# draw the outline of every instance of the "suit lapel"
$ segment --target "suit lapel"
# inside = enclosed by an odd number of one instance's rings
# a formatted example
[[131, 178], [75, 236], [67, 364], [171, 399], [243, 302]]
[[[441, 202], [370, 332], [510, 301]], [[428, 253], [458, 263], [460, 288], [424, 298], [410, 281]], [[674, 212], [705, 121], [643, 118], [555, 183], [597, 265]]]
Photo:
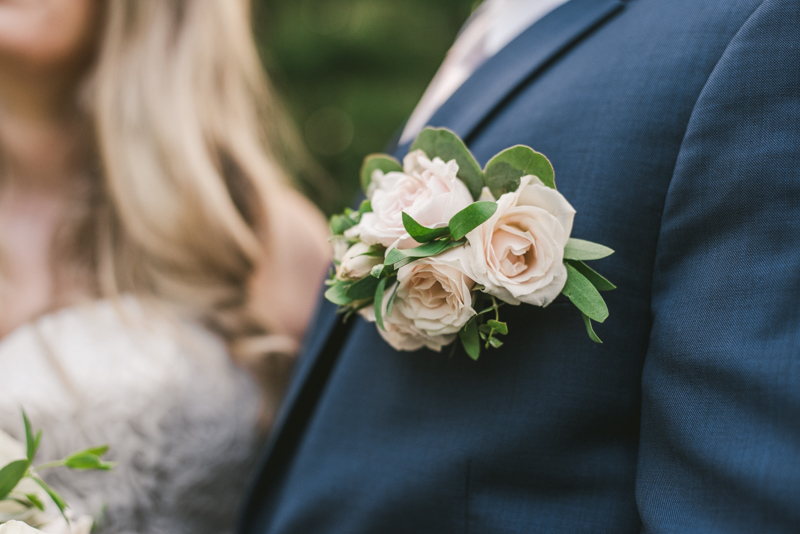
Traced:
[[[478, 128], [518, 87], [530, 81], [569, 47], [625, 6], [620, 0], [570, 0], [532, 26], [484, 64], [439, 110], [431, 119], [429, 125], [448, 127], [467, 140]], [[265, 505], [256, 501], [264, 497], [262, 493], [276, 480], [263, 480], [275, 474], [269, 465], [278, 462], [276, 451], [284, 441], [287, 445], [296, 441], [288, 436], [290, 428], [305, 429], [305, 424], [286, 424], [309, 403], [303, 396], [310, 396], [315, 400], [321, 392], [310, 392], [312, 385], [319, 387], [320, 380], [310, 378], [332, 368], [333, 362], [320, 363], [321, 355], [342, 345], [348, 329], [340, 325], [341, 316], [334, 313], [335, 306], [323, 301], [304, 351], [305, 356], [299, 361], [281, 411], [276, 419], [269, 444], [262, 462], [262, 475], [252, 490], [250, 506]], [[407, 144], [398, 148], [394, 153], [400, 158], [409, 149]], [[243, 520], [256, 512], [248, 507], [243, 516]]]
[[483, 122], [518, 88], [534, 78], [571, 46], [624, 7], [620, 0], [570, 0], [534, 24], [485, 63], [451, 96], [434, 115], [429, 122], [430, 126], [448, 127], [468, 142]]

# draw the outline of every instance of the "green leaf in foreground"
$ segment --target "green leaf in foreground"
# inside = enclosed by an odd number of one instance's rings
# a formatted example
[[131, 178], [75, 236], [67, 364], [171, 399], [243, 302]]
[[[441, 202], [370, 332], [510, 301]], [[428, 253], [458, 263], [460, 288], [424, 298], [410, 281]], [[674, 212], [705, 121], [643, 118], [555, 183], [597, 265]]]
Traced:
[[461, 240], [457, 241], [441, 240], [427, 243], [415, 248], [402, 250], [394, 249], [389, 251], [384, 262], [385, 265], [393, 265], [407, 259], [418, 259], [437, 255], [448, 250], [465, 244], [467, 242]]
[[419, 243], [427, 243], [439, 238], [449, 235], [450, 231], [448, 227], [431, 229], [421, 225], [405, 212], [403, 212], [402, 215], [403, 223], [406, 230], [413, 239]]
[[384, 173], [395, 172], [403, 172], [402, 166], [398, 160], [386, 154], [374, 154], [366, 157], [361, 168], [360, 175], [362, 190], [366, 193], [372, 180], [372, 176], [377, 169]]
[[579, 239], [569, 238], [564, 253], [564, 259], [569, 260], [586, 261], [602, 259], [611, 255], [615, 252], [611, 249], [599, 244]]
[[34, 494], [26, 494], [25, 496], [35, 507], [41, 511], [44, 511], [45, 509], [44, 503], [40, 500], [38, 496]]
[[98, 455], [87, 452], [73, 454], [64, 460], [64, 465], [70, 469], [77, 470], [109, 470], [113, 467], [113, 463], [103, 462]]
[[0, 499], [5, 498], [8, 494], [12, 492], [26, 474], [30, 464], [27, 460], [18, 460], [8, 464], [0, 470]]
[[548, 187], [556, 190], [553, 166], [545, 156], [526, 146], [518, 145], [500, 152], [487, 163], [485, 171], [485, 182], [496, 199], [503, 194], [517, 190], [523, 176], [532, 175], [536, 176]]
[[461, 240], [469, 233], [492, 217], [497, 209], [497, 203], [488, 201], [481, 201], [472, 204], [462, 210], [452, 217], [449, 223], [449, 228], [453, 239], [457, 241]]
[[22, 412], [26, 437], [26, 454], [29, 462], [33, 462], [41, 439], [41, 430], [35, 437], [33, 431], [32, 426], [24, 410]]
[[69, 525], [69, 521], [66, 516], [65, 512], [67, 505], [63, 498], [41, 479], [37, 477], [32, 477], [35, 482], [48, 494], [51, 499], [56, 505], [64, 518]]
[[374, 296], [374, 310], [376, 322], [380, 329], [386, 331], [383, 320], [383, 302], [385, 289], [388, 278], [383, 278], [378, 283]]
[[474, 317], [459, 332], [459, 338], [466, 352], [472, 359], [478, 361], [480, 354], [480, 337], [477, 322]]
[[567, 296], [577, 308], [591, 319], [601, 323], [605, 321], [609, 316], [609, 312], [604, 300], [592, 283], [571, 265], [566, 263], [567, 275], [567, 280], [562, 293]]
[[584, 263], [579, 261], [569, 260], [567, 262], [571, 265], [583, 275], [600, 291], [610, 291], [616, 289], [616, 286]]
[[595, 332], [592, 325], [591, 319], [587, 315], [582, 313], [582, 315], [588, 335], [589, 335], [590, 339], [596, 343], [602, 344], [602, 342]]
[[457, 176], [467, 187], [474, 199], [479, 198], [484, 184], [484, 176], [480, 166], [462, 140], [453, 132], [444, 128], [426, 128], [419, 135], [410, 148], [411, 151], [422, 149], [429, 158], [439, 157], [444, 161], [456, 160], [459, 167]]

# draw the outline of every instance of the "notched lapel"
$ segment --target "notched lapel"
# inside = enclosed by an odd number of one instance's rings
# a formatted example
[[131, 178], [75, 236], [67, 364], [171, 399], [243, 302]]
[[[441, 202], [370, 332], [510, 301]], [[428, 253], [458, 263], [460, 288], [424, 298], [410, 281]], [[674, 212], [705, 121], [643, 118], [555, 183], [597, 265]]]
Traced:
[[570, 0], [530, 27], [477, 70], [430, 119], [429, 125], [451, 129], [468, 142], [478, 128], [516, 89], [536, 76], [563, 52], [622, 9], [625, 4], [619, 0]]

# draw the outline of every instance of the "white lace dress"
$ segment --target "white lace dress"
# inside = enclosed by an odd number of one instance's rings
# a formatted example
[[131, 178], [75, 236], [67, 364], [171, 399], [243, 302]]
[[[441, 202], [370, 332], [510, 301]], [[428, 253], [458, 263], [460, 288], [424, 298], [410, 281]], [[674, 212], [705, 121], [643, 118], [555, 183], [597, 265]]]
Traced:
[[261, 436], [256, 426], [260, 404], [257, 387], [247, 374], [232, 364], [220, 339], [198, 325], [186, 322], [171, 322], [128, 297], [116, 304], [104, 301], [85, 307], [62, 310], [16, 330], [0, 342], [0, 429], [19, 440], [24, 439], [19, 407], [25, 408], [34, 426], [44, 431], [38, 464], [93, 445], [110, 444], [109, 459], [120, 463], [113, 473], [52, 471], [46, 479], [62, 493], [77, 514], [89, 514], [99, 519], [96, 532], [119, 534], [218, 534], [231, 531], [247, 480], [252, 474]]

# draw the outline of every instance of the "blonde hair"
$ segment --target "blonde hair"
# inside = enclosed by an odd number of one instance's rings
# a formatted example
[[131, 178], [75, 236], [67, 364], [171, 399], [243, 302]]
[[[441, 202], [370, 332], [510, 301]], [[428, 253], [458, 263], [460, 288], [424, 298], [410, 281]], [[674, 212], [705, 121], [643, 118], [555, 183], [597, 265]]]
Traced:
[[270, 96], [251, 34], [248, 0], [116, 0], [106, 3], [106, 24], [91, 82], [89, 104], [95, 128], [103, 189], [91, 211], [97, 284], [102, 295], [116, 295], [122, 292], [152, 295], [198, 312], [230, 340], [257, 333], [260, 327], [247, 314], [247, 280], [264, 251], [257, 229], [268, 225], [269, 203], [284, 187], [282, 173], [266, 153], [264, 125], [271, 122]]

